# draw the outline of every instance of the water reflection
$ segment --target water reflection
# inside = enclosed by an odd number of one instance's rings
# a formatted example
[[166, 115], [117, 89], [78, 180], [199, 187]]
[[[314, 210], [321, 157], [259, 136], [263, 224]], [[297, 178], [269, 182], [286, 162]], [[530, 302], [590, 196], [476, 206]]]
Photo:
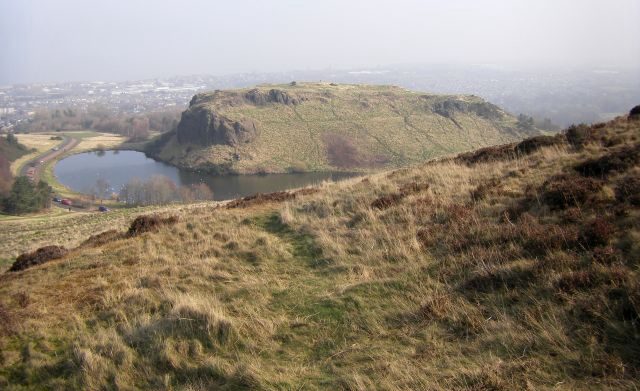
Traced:
[[204, 183], [213, 191], [215, 200], [221, 200], [235, 198], [261, 192], [270, 192], [316, 184], [326, 180], [331, 180], [335, 181], [354, 176], [352, 173], [326, 172], [257, 175], [221, 176], [214, 176], [203, 173], [180, 169], [152, 159], [137, 151], [102, 151], [102, 155], [93, 151], [70, 156], [58, 162], [54, 169], [54, 173], [60, 182], [75, 191], [87, 193], [94, 189], [99, 179], [108, 182], [112, 191], [117, 192], [129, 181], [134, 178], [146, 180], [155, 175], [163, 175], [168, 177], [180, 186]]

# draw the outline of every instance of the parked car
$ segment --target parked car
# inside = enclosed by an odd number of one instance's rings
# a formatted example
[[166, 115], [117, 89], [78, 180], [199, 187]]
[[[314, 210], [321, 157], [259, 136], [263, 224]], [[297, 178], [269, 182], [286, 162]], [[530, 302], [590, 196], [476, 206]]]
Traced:
[[101, 206], [103, 205], [99, 206], [98, 211], [103, 212], [107, 212], [110, 210], [105, 206]]
[[72, 205], [72, 201], [68, 199], [63, 199], [59, 202], [63, 205], [71, 206]]
[[62, 199], [58, 197], [54, 197], [53, 200], [54, 202], [59, 203], [63, 200]]

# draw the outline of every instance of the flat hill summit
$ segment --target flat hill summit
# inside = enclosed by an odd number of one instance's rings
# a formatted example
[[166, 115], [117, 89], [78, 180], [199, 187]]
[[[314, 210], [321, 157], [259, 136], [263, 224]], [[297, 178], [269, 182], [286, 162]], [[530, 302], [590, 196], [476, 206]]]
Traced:
[[157, 158], [178, 166], [223, 174], [232, 173], [244, 174], [319, 171], [361, 171], [414, 164], [431, 158], [491, 145], [514, 141], [537, 134], [536, 129], [519, 127], [516, 119], [498, 107], [475, 96], [463, 95], [437, 95], [414, 92], [394, 86], [351, 85], [328, 83], [293, 83], [283, 85], [263, 85], [253, 88], [202, 93], [193, 97], [175, 132], [168, 133], [150, 145], [147, 152]]

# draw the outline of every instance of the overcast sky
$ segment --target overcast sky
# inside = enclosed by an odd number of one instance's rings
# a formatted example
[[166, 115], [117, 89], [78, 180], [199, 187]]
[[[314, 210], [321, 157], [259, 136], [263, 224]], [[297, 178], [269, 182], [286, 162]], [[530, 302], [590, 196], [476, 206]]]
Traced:
[[627, 67], [640, 67], [640, 0], [291, 0], [157, 0], [153, 1], [131, 0], [0, 0], [0, 84], [43, 81], [114, 80], [151, 78], [177, 75], [238, 73], [337, 68], [374, 68], [397, 64], [490, 63], [504, 65]]

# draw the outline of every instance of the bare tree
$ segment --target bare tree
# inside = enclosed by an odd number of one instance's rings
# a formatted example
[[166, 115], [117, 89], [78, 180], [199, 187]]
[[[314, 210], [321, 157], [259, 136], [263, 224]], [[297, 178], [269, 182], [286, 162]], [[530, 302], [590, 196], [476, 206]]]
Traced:
[[103, 200], [108, 191], [110, 187], [110, 185], [108, 181], [103, 178], [99, 178], [96, 180], [95, 189], [95, 195], [101, 200]]

